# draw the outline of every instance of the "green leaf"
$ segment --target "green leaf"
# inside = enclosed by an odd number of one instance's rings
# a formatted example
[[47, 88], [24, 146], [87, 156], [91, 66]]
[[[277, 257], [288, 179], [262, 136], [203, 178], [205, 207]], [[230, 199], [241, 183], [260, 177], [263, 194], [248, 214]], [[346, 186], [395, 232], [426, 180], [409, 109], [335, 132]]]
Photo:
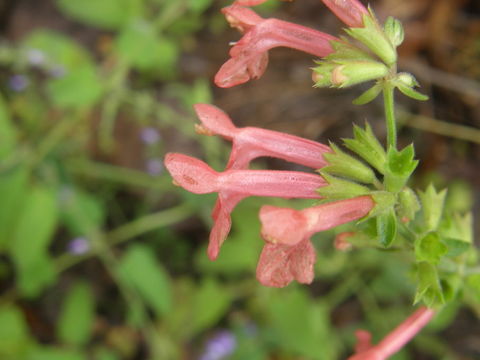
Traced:
[[447, 247], [448, 249], [448, 253], [447, 251], [446, 256], [451, 257], [455, 257], [459, 256], [463, 254], [472, 248], [472, 247], [471, 243], [462, 240], [450, 238], [443, 238], [442, 241]]
[[427, 307], [436, 308], [442, 306], [445, 302], [443, 294], [443, 290], [440, 283], [437, 272], [436, 268], [428, 262], [421, 262], [416, 265], [416, 275], [418, 284], [416, 293], [414, 301], [414, 305], [422, 300]]
[[428, 96], [421, 93], [417, 91], [412, 88], [405, 85], [404, 84], [396, 83], [396, 87], [406, 96], [420, 101], [426, 101], [430, 98]]
[[87, 356], [78, 351], [74, 350], [70, 350], [53, 347], [49, 346], [50, 347], [38, 347], [32, 351], [27, 360], [87, 360]]
[[333, 151], [332, 153], [326, 153], [322, 156], [328, 161], [328, 165], [322, 168], [322, 172], [338, 176], [368, 184], [374, 184], [378, 181], [372, 169], [360, 161], [340, 150], [334, 143], [330, 143], [330, 146]]
[[47, 85], [47, 91], [54, 105], [63, 108], [87, 108], [93, 106], [100, 98], [104, 89], [101, 81], [96, 72], [96, 70], [93, 65], [85, 64], [84, 65], [68, 73], [63, 77], [51, 80]]
[[437, 229], [439, 225], [443, 212], [445, 199], [447, 193], [446, 189], [439, 192], [437, 192], [432, 184], [430, 184], [425, 192], [419, 191], [419, 195], [423, 210], [423, 220], [425, 231], [433, 231]]
[[70, 231], [73, 236], [87, 236], [94, 231], [100, 228], [105, 218], [105, 210], [100, 202], [100, 199], [89, 194], [77, 188], [65, 188], [62, 195], [61, 210], [61, 214], [62, 220]]
[[47, 60], [53, 67], [61, 66], [68, 72], [73, 71], [77, 68], [85, 65], [85, 64], [93, 66], [93, 61], [91, 55], [83, 48], [66, 35], [49, 30], [36, 30], [23, 41], [25, 47], [36, 49], [41, 51], [46, 54]]
[[27, 324], [22, 312], [16, 307], [12, 305], [2, 305], [0, 308], [0, 358], [5, 359], [23, 359], [27, 347], [30, 340], [29, 331]]
[[[279, 348], [298, 356], [291, 356], [318, 360], [334, 359], [338, 357], [336, 341], [331, 336], [331, 331], [328, 307], [321, 303], [314, 304], [308, 297], [304, 291], [297, 290], [285, 291], [283, 288], [281, 296], [276, 290], [272, 295], [265, 310], [269, 320], [268, 336]], [[322, 351], [319, 351], [318, 345], [320, 341], [322, 345]]]
[[123, 279], [136, 289], [145, 302], [153, 308], [158, 316], [163, 316], [172, 308], [172, 298], [170, 280], [169, 276], [165, 269], [158, 262], [151, 249], [143, 245], [133, 245], [128, 248], [126, 253], [121, 260], [119, 267], [120, 273]]
[[358, 155], [383, 174], [385, 173], [386, 159], [386, 153], [383, 147], [375, 136], [369, 124], [366, 122], [365, 130], [354, 124], [354, 139], [343, 139], [345, 146]]
[[388, 212], [377, 216], [377, 233], [378, 239], [381, 245], [386, 248], [391, 246], [391, 245], [395, 239], [397, 231], [397, 219], [393, 210], [393, 209]]
[[208, 278], [202, 282], [202, 283], [198, 289], [194, 294], [191, 306], [191, 316], [189, 324], [189, 332], [191, 336], [193, 336], [201, 332], [214, 326], [226, 313], [231, 303], [232, 298], [230, 293], [212, 278]]
[[477, 302], [480, 302], [480, 274], [471, 274], [473, 275], [469, 275], [466, 279], [466, 283], [468, 286], [470, 291], [471, 291]]
[[421, 209], [420, 203], [414, 191], [410, 188], [406, 187], [399, 193], [398, 200], [398, 210], [397, 210], [399, 218], [403, 221], [410, 221], [415, 218], [415, 214]]
[[418, 160], [414, 160], [414, 148], [412, 144], [399, 151], [392, 147], [389, 150], [387, 154], [387, 165], [385, 175], [385, 185], [387, 190], [393, 192], [397, 192], [401, 191], [418, 164]]
[[358, 97], [354, 100], [353, 99], [353, 104], [356, 105], [364, 105], [374, 100], [382, 91], [382, 87], [381, 85], [377, 83], [369, 89], [364, 92]]
[[358, 196], [365, 195], [371, 193], [369, 188], [350, 181], [341, 179], [330, 175], [320, 170], [319, 171], [322, 176], [328, 183], [328, 185], [320, 188], [317, 191], [321, 196], [328, 200], [337, 200], [346, 199]]
[[211, 6], [213, 2], [213, 0], [188, 0], [189, 6], [192, 11], [199, 13], [204, 12], [207, 8]]
[[95, 351], [95, 355], [94, 359], [97, 360], [118, 360], [120, 359], [117, 354], [113, 351], [105, 347], [101, 347]]
[[9, 245], [12, 240], [12, 235], [17, 227], [17, 223], [19, 219], [21, 210], [28, 193], [28, 184], [27, 184], [29, 173], [28, 169], [25, 167], [18, 167], [7, 172], [1, 173], [0, 178], [0, 230], [0, 251]]
[[178, 55], [178, 48], [175, 42], [161, 36], [156, 30], [153, 25], [143, 20], [138, 20], [131, 23], [123, 29], [116, 41], [116, 50], [122, 58], [136, 69], [142, 71], [150, 70], [164, 75], [173, 74], [176, 66]]
[[121, 28], [133, 18], [139, 16], [143, 11], [143, 2], [139, 0], [84, 0], [80, 1], [76, 0], [57, 0], [57, 5], [63, 13], [77, 20], [93, 26], [113, 30]]
[[397, 55], [395, 49], [380, 27], [373, 13], [370, 10], [370, 14], [363, 16], [363, 27], [351, 28], [345, 30], [349, 35], [359, 41], [367, 47], [373, 52], [389, 66], [393, 65], [397, 60]]
[[46, 286], [52, 283], [55, 279], [56, 273], [54, 269], [53, 264], [48, 253], [48, 248], [55, 232], [58, 220], [58, 209], [55, 194], [46, 187], [36, 186], [31, 188], [25, 200], [25, 204], [19, 217], [16, 230], [13, 235], [12, 241], [9, 245], [9, 251], [11, 255], [19, 276], [18, 285], [22, 293], [27, 296], [35, 296]]
[[17, 131], [10, 118], [9, 111], [4, 99], [0, 95], [0, 161], [5, 159], [9, 155], [12, 153], [15, 147], [17, 138]]
[[57, 332], [59, 339], [66, 344], [77, 346], [85, 345], [90, 339], [93, 327], [93, 323], [95, 314], [95, 306], [93, 293], [88, 283], [82, 282], [78, 282], [72, 286], [64, 300], [58, 323]]
[[436, 232], [431, 232], [415, 240], [415, 255], [417, 261], [425, 261], [435, 265], [440, 261], [441, 257], [447, 253], [448, 249], [446, 245], [442, 243], [440, 238]]

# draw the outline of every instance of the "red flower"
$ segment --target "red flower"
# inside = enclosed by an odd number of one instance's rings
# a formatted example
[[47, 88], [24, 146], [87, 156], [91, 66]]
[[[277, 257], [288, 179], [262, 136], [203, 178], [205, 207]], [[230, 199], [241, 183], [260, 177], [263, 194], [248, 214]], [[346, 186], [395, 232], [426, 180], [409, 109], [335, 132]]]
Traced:
[[263, 206], [260, 211], [260, 218], [262, 225], [261, 235], [267, 243], [264, 247], [257, 268], [257, 277], [260, 282], [267, 286], [282, 287], [287, 285], [294, 279], [302, 283], [311, 283], [314, 277], [313, 267], [315, 262], [315, 252], [309, 240], [314, 233], [329, 229], [366, 216], [376, 204], [369, 195], [355, 198], [324, 204], [301, 210], [268, 206]]
[[175, 183], [189, 191], [198, 194], [218, 192], [218, 201], [212, 213], [214, 225], [210, 234], [208, 253], [211, 260], [215, 259], [218, 255], [220, 247], [229, 233], [231, 225], [230, 214], [239, 201], [249, 196], [261, 196], [287, 198], [321, 198], [315, 190], [326, 185], [325, 180], [318, 175], [301, 172], [291, 171], [251, 170], [227, 170], [223, 172], [216, 172], [205, 163], [200, 160], [182, 154], [168, 153], [165, 159], [165, 166], [173, 178]]
[[397, 352], [417, 334], [423, 327], [427, 325], [435, 313], [432, 309], [425, 307], [421, 307], [389, 334], [379, 343], [375, 346], [371, 345], [371, 335], [367, 331], [361, 330], [356, 332], [357, 341], [356, 350], [356, 354], [350, 357], [349, 360], [385, 360]]

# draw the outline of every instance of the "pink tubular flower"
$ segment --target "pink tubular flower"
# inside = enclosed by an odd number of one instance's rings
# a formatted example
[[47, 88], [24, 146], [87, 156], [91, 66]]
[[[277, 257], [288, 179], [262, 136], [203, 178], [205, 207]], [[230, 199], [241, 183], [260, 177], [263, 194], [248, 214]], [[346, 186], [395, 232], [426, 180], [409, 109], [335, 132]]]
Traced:
[[431, 320], [435, 313], [432, 309], [425, 307], [421, 307], [395, 329], [384, 338], [381, 342], [374, 346], [371, 345], [371, 335], [367, 331], [361, 330], [357, 331], [356, 334], [358, 342], [356, 346], [356, 354], [350, 357], [349, 360], [385, 360], [397, 352], [417, 334]]
[[288, 47], [320, 57], [324, 57], [333, 51], [330, 41], [339, 39], [328, 34], [295, 24], [275, 19], [263, 19], [250, 9], [235, 4], [222, 9], [231, 26], [238, 28], [244, 35], [230, 50], [230, 59], [220, 68], [215, 77], [215, 84], [220, 87], [229, 87], [244, 83], [250, 80], [259, 78], [264, 72], [268, 63], [268, 50], [277, 47]]
[[228, 140], [232, 141], [232, 151], [227, 165], [227, 169], [246, 169], [251, 161], [255, 158], [264, 156], [278, 158], [316, 169], [322, 168], [327, 164], [322, 154], [332, 151], [329, 147], [320, 143], [295, 136], [275, 131], [253, 127], [237, 128], [226, 113], [214, 106], [206, 104], [196, 104], [194, 107], [198, 117], [202, 124], [197, 126], [197, 132], [209, 135], [219, 135]]
[[229, 170], [222, 172], [216, 172], [203, 162], [197, 159], [182, 154], [168, 153], [165, 159], [165, 165], [176, 183], [180, 186], [193, 193], [200, 194], [218, 192], [219, 197], [212, 214], [214, 225], [210, 234], [208, 254], [212, 260], [218, 256], [219, 250], [230, 230], [231, 224], [230, 214], [238, 202], [249, 196], [260, 196], [290, 198], [321, 198], [315, 190], [321, 187], [327, 185], [324, 179], [318, 175], [293, 171], [249, 170]]
[[363, 27], [363, 16], [368, 14], [368, 10], [357, 0], [322, 0], [325, 5], [343, 22], [350, 27]]
[[287, 285], [294, 279], [302, 283], [311, 283], [314, 276], [313, 266], [315, 262], [315, 253], [309, 239], [314, 233], [326, 230], [366, 216], [376, 204], [369, 195], [355, 198], [324, 204], [301, 210], [268, 206], [263, 206], [260, 211], [260, 218], [262, 225], [261, 235], [267, 243], [264, 247], [257, 268], [257, 279], [263, 284], [267, 286], [282, 287]]

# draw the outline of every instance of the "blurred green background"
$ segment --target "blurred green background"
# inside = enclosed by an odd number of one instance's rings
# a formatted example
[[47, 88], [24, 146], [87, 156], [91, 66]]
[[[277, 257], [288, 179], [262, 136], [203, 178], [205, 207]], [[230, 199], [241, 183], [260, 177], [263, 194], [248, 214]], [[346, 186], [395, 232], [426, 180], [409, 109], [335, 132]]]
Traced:
[[[233, 212], [233, 230], [216, 263], [205, 257], [211, 211], [216, 196], [191, 194], [173, 186], [161, 160], [167, 151], [178, 151], [202, 158], [221, 171], [229, 155], [229, 146], [218, 138], [195, 135], [192, 103], [215, 103], [232, 115], [238, 125], [259, 126], [288, 132], [325, 142], [351, 135], [351, 122], [362, 124], [367, 118], [382, 135], [381, 104], [358, 108], [349, 104], [359, 90], [337, 91], [312, 89], [310, 78], [311, 57], [286, 50], [272, 51], [269, 69], [261, 80], [233, 89], [213, 89], [212, 76], [227, 58], [228, 44], [240, 36], [228, 27], [218, 10], [230, 1], [192, 0], [6, 0], [0, 3], [0, 308], [0, 360], [233, 359], [244, 360], [343, 359], [353, 352], [355, 328], [366, 328], [379, 339], [411, 313], [414, 289], [409, 282], [409, 269], [398, 255], [366, 250], [343, 253], [333, 249], [332, 238], [337, 230], [315, 236], [318, 253], [315, 282], [310, 286], [291, 285], [283, 289], [264, 288], [255, 281], [255, 267], [262, 245], [257, 214], [261, 204], [293, 205], [283, 200], [250, 198], [242, 202]], [[480, 71], [480, 8], [476, 1], [435, 0], [403, 1], [381, 0], [371, 3], [382, 19], [388, 14], [400, 18], [407, 29], [407, 40], [402, 49], [401, 65], [416, 75], [433, 101], [416, 105], [403, 98], [400, 102], [404, 144], [414, 138], [422, 164], [417, 181], [419, 186], [432, 180], [440, 186], [453, 182], [448, 199], [458, 211], [468, 211], [478, 200]], [[394, 359], [480, 359], [480, 279], [473, 278], [471, 289], [442, 311], [433, 323]], [[300, 0], [288, 4], [271, 0], [259, 8], [260, 13], [300, 23], [338, 34], [342, 25], [317, 1]], [[271, 160], [254, 164], [284, 169], [292, 165]], [[310, 202], [296, 202], [294, 206], [307, 206]]]

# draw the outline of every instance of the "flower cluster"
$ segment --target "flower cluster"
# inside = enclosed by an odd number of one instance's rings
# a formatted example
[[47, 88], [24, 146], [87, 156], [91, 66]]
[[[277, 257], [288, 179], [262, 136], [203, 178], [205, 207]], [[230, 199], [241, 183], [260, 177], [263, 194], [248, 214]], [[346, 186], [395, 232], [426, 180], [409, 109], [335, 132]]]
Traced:
[[[321, 199], [323, 203], [301, 210], [264, 205], [260, 210], [261, 236], [265, 242], [257, 267], [257, 279], [265, 286], [284, 287], [294, 280], [307, 284], [313, 282], [316, 254], [311, 241], [312, 234], [367, 217], [375, 217], [381, 245], [388, 246], [396, 236], [396, 211], [410, 221], [418, 210], [414, 205], [416, 197], [405, 185], [417, 163], [411, 146], [401, 151], [396, 150], [395, 122], [392, 116], [393, 110], [387, 113], [387, 151], [381, 146], [368, 125], [365, 130], [355, 128], [355, 139], [345, 140], [346, 146], [365, 161], [360, 161], [343, 152], [333, 144], [329, 146], [314, 141], [283, 133], [254, 127], [237, 128], [228, 115], [217, 107], [206, 104], [196, 104], [194, 108], [200, 123], [196, 125], [197, 133], [210, 136], [217, 135], [233, 143], [230, 157], [223, 172], [216, 171], [200, 160], [183, 154], [169, 153], [165, 159], [165, 166], [178, 186], [196, 194], [217, 193], [218, 197], [211, 215], [214, 223], [209, 236], [208, 255], [212, 261], [219, 256], [220, 248], [231, 230], [231, 213], [241, 200], [250, 196], [314, 199]], [[268, 51], [276, 47], [287, 47], [306, 52], [322, 59], [314, 70], [315, 86], [344, 87], [375, 79], [377, 83], [355, 102], [359, 104], [370, 101], [383, 91], [386, 99], [392, 99], [394, 87], [411, 97], [424, 101], [426, 97], [412, 89], [418, 84], [410, 74], [396, 74], [396, 48], [403, 40], [403, 29], [398, 21], [390, 17], [382, 29], [371, 10], [366, 9], [358, 0], [322, 0], [327, 7], [350, 28], [346, 30], [350, 36], [364, 45], [361, 49], [344, 37], [340, 38], [295, 24], [276, 19], [264, 19], [248, 7], [262, 4], [265, 0], [238, 0], [222, 10], [228, 22], [242, 33], [242, 38], [234, 44], [229, 53], [230, 57], [215, 75], [215, 83], [220, 87], [230, 87], [261, 77], [268, 65]], [[385, 360], [401, 348], [428, 323], [435, 312], [429, 308], [423, 306], [377, 345], [371, 345], [369, 332], [357, 331], [358, 344], [351, 360]], [[305, 166], [318, 172], [262, 170], [249, 169], [250, 162], [257, 157], [274, 157]], [[338, 235], [335, 241], [335, 249], [344, 250], [353, 247], [348, 238], [355, 234], [346, 232]], [[384, 184], [379, 182], [374, 171], [365, 162], [383, 176]]]

